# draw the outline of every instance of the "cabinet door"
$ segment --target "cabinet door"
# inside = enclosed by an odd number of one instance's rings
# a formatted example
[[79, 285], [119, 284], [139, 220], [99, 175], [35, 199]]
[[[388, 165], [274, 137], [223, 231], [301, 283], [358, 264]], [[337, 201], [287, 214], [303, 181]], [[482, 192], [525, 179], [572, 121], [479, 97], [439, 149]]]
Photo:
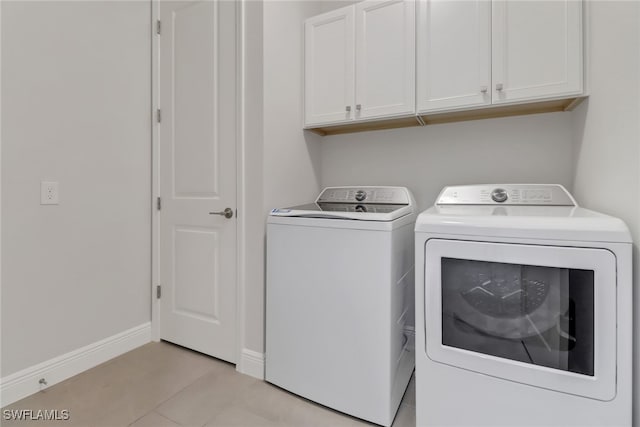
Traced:
[[354, 84], [354, 7], [350, 6], [308, 19], [305, 23], [305, 125], [340, 122], [351, 120], [353, 116]]
[[493, 40], [492, 69], [493, 79], [492, 96], [494, 104], [516, 101], [579, 94], [583, 93], [583, 53], [582, 2], [573, 0], [535, 1], [515, 1], [493, 0]]
[[385, 1], [369, 0], [356, 4], [356, 13], [356, 119], [363, 118], [409, 114], [415, 112], [415, 4], [413, 0], [391, 0]]
[[487, 105], [491, 103], [491, 62], [491, 2], [484, 0], [461, 1], [441, 0], [421, 0], [418, 5], [417, 73], [417, 103], [419, 112]]

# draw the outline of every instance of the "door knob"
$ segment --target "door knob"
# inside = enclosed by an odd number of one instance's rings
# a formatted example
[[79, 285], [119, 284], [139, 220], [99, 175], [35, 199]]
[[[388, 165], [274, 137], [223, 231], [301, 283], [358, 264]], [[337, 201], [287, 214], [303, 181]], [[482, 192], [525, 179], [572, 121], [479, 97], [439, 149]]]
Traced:
[[209, 212], [210, 215], [219, 215], [223, 216], [228, 219], [233, 217], [233, 210], [230, 208], [226, 208], [222, 211], [214, 212]]

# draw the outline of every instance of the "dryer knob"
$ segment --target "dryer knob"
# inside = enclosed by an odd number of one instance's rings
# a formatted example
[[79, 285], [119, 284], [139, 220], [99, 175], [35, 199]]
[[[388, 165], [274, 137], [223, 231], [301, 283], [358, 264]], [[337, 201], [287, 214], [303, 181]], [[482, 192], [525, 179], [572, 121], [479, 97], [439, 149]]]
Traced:
[[366, 199], [366, 192], [362, 190], [358, 190], [355, 195], [355, 199], [358, 201], [362, 201]]
[[492, 191], [491, 196], [492, 200], [496, 202], [501, 203], [505, 202], [508, 198], [508, 194], [506, 190], [501, 188], [497, 188]]

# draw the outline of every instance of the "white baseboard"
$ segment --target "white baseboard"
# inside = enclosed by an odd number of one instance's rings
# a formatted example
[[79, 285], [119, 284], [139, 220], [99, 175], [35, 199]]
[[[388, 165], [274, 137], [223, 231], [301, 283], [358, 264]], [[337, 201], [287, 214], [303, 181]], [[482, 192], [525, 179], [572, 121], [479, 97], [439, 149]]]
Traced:
[[[0, 407], [3, 407], [82, 372], [147, 343], [151, 341], [151, 323], [145, 323], [97, 342], [4, 377], [0, 379]], [[47, 381], [46, 387], [38, 383], [41, 377]]]
[[265, 357], [263, 353], [258, 352], [244, 348], [241, 352], [240, 360], [236, 368], [238, 372], [263, 380], [264, 376]]

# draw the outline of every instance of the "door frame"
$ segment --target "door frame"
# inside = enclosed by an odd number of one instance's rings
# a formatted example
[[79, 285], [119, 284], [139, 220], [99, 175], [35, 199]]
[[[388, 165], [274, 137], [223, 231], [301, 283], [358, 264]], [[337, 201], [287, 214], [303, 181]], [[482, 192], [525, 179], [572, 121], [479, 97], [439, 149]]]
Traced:
[[[245, 269], [246, 261], [246, 238], [247, 216], [245, 210], [245, 175], [247, 158], [246, 141], [244, 129], [247, 121], [245, 117], [244, 85], [245, 63], [243, 55], [245, 42], [244, 34], [245, 4], [247, 0], [235, 1], [236, 7], [236, 70], [237, 75], [236, 86], [236, 222], [237, 247], [236, 252], [236, 324], [235, 336], [236, 370], [262, 379], [264, 375], [248, 367], [243, 367], [242, 358], [246, 340], [245, 334], [246, 324], [246, 303], [245, 299], [246, 279]], [[161, 302], [156, 296], [156, 286], [160, 285], [160, 212], [155, 204], [160, 194], [159, 124], [155, 113], [159, 107], [160, 37], [157, 33], [156, 21], [160, 19], [160, 0], [151, 0], [151, 100], [150, 111], [152, 140], [151, 168], [152, 172], [151, 187], [152, 198], [151, 213], [151, 285], [150, 291], [151, 303], [151, 340], [157, 342], [161, 340], [160, 328]]]

